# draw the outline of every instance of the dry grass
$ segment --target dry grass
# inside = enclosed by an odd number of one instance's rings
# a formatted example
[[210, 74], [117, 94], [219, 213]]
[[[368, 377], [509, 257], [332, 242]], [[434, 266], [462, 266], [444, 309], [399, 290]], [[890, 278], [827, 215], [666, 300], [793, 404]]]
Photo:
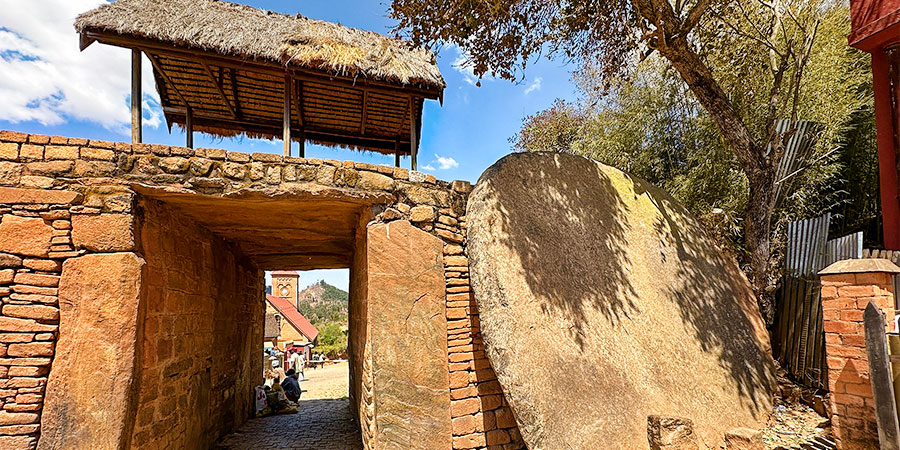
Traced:
[[413, 47], [410, 43], [371, 32], [296, 15], [290, 16], [227, 2], [212, 0], [118, 0], [80, 15], [74, 24], [78, 31], [101, 31], [148, 39], [250, 60], [273, 62], [330, 73], [335, 75], [376, 79], [406, 86], [419, 86], [425, 88], [445, 88], [445, 83], [437, 67], [434, 55], [426, 49]]

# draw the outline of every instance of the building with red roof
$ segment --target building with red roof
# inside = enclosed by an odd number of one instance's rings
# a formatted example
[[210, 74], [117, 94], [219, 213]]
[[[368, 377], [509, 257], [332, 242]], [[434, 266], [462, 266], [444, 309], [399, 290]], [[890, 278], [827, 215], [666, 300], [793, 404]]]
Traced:
[[272, 273], [272, 295], [266, 293], [265, 297], [267, 316], [271, 315], [275, 320], [279, 335], [274, 338], [267, 337], [266, 341], [271, 342], [273, 346], [282, 350], [292, 347], [303, 347], [308, 358], [311, 352], [310, 347], [315, 346], [319, 331], [297, 310], [297, 286], [299, 275], [296, 271], [277, 271]]

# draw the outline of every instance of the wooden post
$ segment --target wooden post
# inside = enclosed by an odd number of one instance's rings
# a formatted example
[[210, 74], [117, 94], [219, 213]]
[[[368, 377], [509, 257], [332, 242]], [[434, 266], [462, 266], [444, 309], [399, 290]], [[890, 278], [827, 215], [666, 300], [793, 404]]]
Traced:
[[291, 128], [290, 130], [291, 122], [291, 89], [292, 79], [289, 75], [285, 75], [284, 92], [284, 107], [283, 130], [284, 154], [286, 156], [290, 156], [291, 148]]
[[412, 95], [409, 102], [410, 118], [410, 144], [411, 166], [411, 170], [417, 170], [417, 161], [418, 141], [417, 118], [415, 112], [415, 107], [416, 99]]
[[186, 109], [186, 122], [185, 126], [186, 140], [186, 147], [193, 148], [193, 119], [192, 108], [188, 107]]
[[303, 85], [302, 81], [298, 81], [296, 85], [297, 118], [300, 127], [299, 136], [299, 157], [304, 158], [305, 156], [305, 123], [303, 117]]
[[884, 317], [881, 311], [874, 303], [869, 302], [864, 312], [866, 351], [867, 349], [870, 378], [875, 404], [875, 410], [880, 446], [880, 450], [900, 450], [900, 426], [895, 405], [891, 371], [889, 357], [886, 345], [886, 338]]
[[400, 161], [401, 157], [400, 152], [400, 148], [401, 144], [399, 138], [395, 143], [395, 167], [400, 167]]
[[140, 49], [132, 49], [132, 90], [131, 94], [132, 132], [132, 144], [142, 143], [142, 112], [141, 69], [142, 57]]

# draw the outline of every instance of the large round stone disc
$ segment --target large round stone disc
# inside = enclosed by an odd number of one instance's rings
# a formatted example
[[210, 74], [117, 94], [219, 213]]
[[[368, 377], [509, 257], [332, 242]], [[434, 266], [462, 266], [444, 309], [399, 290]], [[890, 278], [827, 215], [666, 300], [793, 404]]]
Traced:
[[664, 192], [642, 180], [583, 157], [551, 153], [523, 153], [506, 156], [485, 172], [471, 195], [467, 213], [471, 277], [487, 353], [517, 419], [523, 437], [531, 450], [611, 449], [647, 449], [647, 417], [654, 414], [685, 417], [693, 421], [701, 448], [718, 448], [726, 431], [736, 427], [761, 428], [772, 408], [774, 369], [766, 331], [749, 284], [734, 261], [722, 255], [696, 219]]

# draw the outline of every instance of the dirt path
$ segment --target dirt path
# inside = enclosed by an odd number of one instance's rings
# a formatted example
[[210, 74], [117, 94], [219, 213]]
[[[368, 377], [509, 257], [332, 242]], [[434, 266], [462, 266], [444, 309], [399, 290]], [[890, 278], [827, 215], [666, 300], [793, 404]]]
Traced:
[[306, 380], [301, 382], [301, 389], [305, 390], [301, 398], [302, 400], [325, 399], [333, 399], [347, 397], [349, 392], [349, 371], [347, 362], [339, 362], [339, 363], [328, 365], [322, 368], [315, 369], [307, 368], [304, 373]]

